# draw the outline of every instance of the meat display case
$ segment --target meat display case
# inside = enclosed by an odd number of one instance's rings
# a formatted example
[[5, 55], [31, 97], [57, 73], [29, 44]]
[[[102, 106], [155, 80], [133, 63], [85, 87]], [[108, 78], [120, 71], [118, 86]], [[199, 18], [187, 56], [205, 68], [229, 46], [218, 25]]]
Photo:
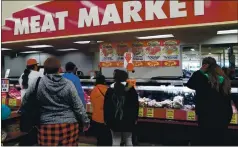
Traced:
[[[197, 125], [197, 120], [196, 115], [194, 110], [196, 106], [194, 105], [194, 101], [195, 91], [192, 90], [184, 86], [188, 79], [170, 80], [166, 80], [136, 79], [136, 89], [139, 95], [139, 99], [140, 103], [138, 124], [137, 126], [136, 133], [140, 142], [148, 142], [157, 144], [170, 145], [198, 145], [199, 141], [199, 131]], [[228, 139], [229, 145], [238, 145], [237, 136], [238, 138], [238, 116], [237, 112], [238, 100], [238, 85], [232, 84], [232, 96], [234, 101], [233, 108], [233, 116], [229, 128]], [[94, 79], [80, 79], [84, 90], [90, 102], [90, 91], [93, 89], [95, 81]], [[90, 103], [89, 101], [86, 108], [89, 114], [93, 111]], [[107, 79], [106, 82], [108, 86], [113, 83], [113, 79]], [[182, 98], [182, 104], [179, 102]], [[145, 99], [145, 97], [149, 99]]]
[[[136, 85], [136, 89], [139, 95], [140, 108], [139, 109], [139, 114], [138, 114], [140, 118], [149, 118], [165, 120], [187, 121], [187, 125], [190, 122], [195, 122], [197, 119], [194, 111], [195, 107], [194, 101], [195, 91], [183, 86], [188, 80], [152, 80], [148, 81], [140, 79], [138, 79]], [[90, 94], [90, 90], [94, 88], [93, 84], [96, 80], [87, 80], [82, 79], [81, 81], [84, 89], [88, 96]], [[234, 128], [234, 125], [238, 125], [238, 117], [237, 110], [235, 104], [237, 107], [237, 100], [233, 105], [233, 117], [231, 123], [231, 127]], [[238, 99], [237, 94], [238, 96], [238, 88], [234, 87], [232, 89], [232, 95], [233, 99]], [[87, 112], [92, 113], [92, 108], [90, 102], [88, 102], [87, 107]], [[108, 86], [114, 81], [110, 80], [107, 80]], [[157, 86], [150, 86], [155, 85]]]

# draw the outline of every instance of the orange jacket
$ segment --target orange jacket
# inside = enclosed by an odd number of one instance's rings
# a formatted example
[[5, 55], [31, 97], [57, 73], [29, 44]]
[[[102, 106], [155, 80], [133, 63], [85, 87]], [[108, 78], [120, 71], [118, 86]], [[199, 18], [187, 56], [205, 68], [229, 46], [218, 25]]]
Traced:
[[106, 85], [102, 85], [98, 84], [100, 85], [95, 86], [93, 90], [91, 92], [90, 96], [92, 107], [92, 120], [97, 122], [100, 123], [104, 123], [104, 114], [103, 110], [105, 109], [103, 109], [104, 103], [104, 97], [106, 92], [108, 88]]

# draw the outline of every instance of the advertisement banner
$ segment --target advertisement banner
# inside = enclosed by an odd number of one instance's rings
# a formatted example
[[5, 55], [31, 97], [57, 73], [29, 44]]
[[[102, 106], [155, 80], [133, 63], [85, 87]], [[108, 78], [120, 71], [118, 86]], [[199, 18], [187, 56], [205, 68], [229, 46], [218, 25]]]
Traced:
[[117, 43], [102, 43], [100, 46], [100, 66], [103, 67], [123, 67], [124, 63], [123, 58], [124, 53], [130, 50], [133, 54], [133, 61], [134, 67], [166, 67], [179, 66], [180, 64], [180, 47], [179, 49], [180, 42], [177, 40], [149, 40], [147, 41], [132, 41]]

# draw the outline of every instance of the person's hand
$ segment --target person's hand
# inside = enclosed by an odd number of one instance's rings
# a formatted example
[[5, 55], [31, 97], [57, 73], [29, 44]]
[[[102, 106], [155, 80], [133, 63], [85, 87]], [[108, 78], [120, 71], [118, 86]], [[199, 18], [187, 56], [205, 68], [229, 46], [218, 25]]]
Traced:
[[83, 132], [85, 132], [89, 130], [90, 126], [90, 124], [87, 125], [83, 127]]

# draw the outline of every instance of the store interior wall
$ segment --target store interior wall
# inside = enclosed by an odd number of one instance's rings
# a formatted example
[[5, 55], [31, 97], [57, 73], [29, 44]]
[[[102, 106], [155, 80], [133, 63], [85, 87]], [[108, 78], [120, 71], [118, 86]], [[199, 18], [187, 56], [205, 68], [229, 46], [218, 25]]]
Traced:
[[[17, 77], [21, 75], [26, 67], [26, 61], [30, 58], [34, 58], [38, 61], [39, 65], [43, 65], [45, 60], [49, 57], [51, 56], [55, 56], [55, 55], [47, 53], [39, 53], [35, 54], [30, 54], [24, 55], [20, 54], [17, 56], [4, 56], [4, 70], [2, 70], [2, 76], [4, 76], [6, 69], [10, 69], [11, 71], [9, 76], [12, 77]], [[61, 62], [63, 69], [65, 65], [65, 64], [70, 61], [76, 64], [79, 70], [83, 72], [86, 76], [87, 73], [93, 69], [93, 55], [89, 53], [76, 52], [73, 52], [69, 53], [65, 53], [64, 55], [56, 56]]]
[[[181, 46], [183, 45], [198, 44], [221, 44], [234, 43], [238, 43], [238, 38], [237, 34], [230, 35], [226, 35], [204, 34], [193, 34], [183, 34], [182, 33], [174, 35], [177, 37], [172, 39], [177, 39], [181, 41]], [[59, 57], [63, 65], [70, 60], [76, 63], [84, 73], [84, 74], [88, 74], [89, 71], [94, 70], [98, 70], [99, 60], [100, 62], [99, 52], [99, 48], [97, 47], [93, 47], [88, 55], [84, 53], [79, 52], [75, 53], [76, 52], [67, 53], [63, 56]], [[130, 75], [131, 77], [138, 78], [150, 78], [156, 76], [177, 76], [182, 75], [182, 68], [181, 66], [179, 67], [173, 67], [163, 68], [136, 68], [135, 67], [136, 71], [135, 73]], [[15, 58], [7, 57], [4, 59], [5, 63], [4, 74], [6, 69], [10, 68], [11, 70], [10, 76], [19, 76], [23, 71], [25, 67], [25, 63], [27, 59], [27, 56], [24, 58], [19, 56]], [[112, 73], [117, 68], [103, 68], [102, 73], [107, 77], [112, 77]], [[46, 54], [41, 53], [40, 60], [42, 66], [44, 61], [48, 56]], [[29, 58], [29, 56], [39, 58], [37, 55], [31, 54], [32, 55], [28, 55]], [[13, 67], [18, 67], [14, 69]], [[16, 66], [13, 65], [18, 65]]]

